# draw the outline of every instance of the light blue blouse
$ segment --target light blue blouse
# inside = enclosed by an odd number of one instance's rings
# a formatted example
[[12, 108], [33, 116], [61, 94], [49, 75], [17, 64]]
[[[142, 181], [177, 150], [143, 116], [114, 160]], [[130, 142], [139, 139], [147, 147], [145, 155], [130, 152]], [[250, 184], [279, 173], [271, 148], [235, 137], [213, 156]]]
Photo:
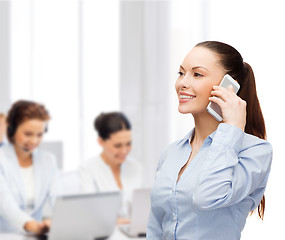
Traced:
[[233, 240], [240, 239], [248, 214], [258, 206], [264, 193], [270, 170], [272, 158], [272, 146], [266, 141], [245, 133], [240, 129], [231, 125], [221, 123], [215, 132], [207, 137], [199, 151], [183, 173], [177, 183], [178, 174], [189, 158], [191, 151], [189, 140], [193, 134], [194, 130], [181, 140], [170, 145], [162, 154], [158, 166], [155, 182], [152, 188], [151, 197], [151, 208], [147, 232], [147, 240], [154, 240], [158, 239], [199, 240]]

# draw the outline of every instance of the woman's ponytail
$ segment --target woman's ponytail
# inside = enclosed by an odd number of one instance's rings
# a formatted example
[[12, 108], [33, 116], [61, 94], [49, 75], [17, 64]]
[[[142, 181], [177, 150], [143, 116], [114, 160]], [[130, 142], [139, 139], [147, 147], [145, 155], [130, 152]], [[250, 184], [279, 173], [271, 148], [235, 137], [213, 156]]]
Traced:
[[240, 80], [239, 81], [239, 82], [241, 86], [240, 90], [238, 94], [240, 98], [241, 98], [247, 102], [247, 117], [246, 121], [245, 132], [256, 136], [263, 139], [266, 139], [266, 135], [265, 124], [264, 120], [259, 101], [257, 96], [255, 80], [254, 74], [252, 69], [250, 65], [249, 64], [244, 62], [244, 78]]
[[[257, 96], [255, 80], [254, 74], [252, 69], [249, 64], [244, 62], [244, 70], [245, 75], [243, 81], [241, 81], [241, 88], [238, 94], [240, 98], [241, 98], [247, 102], [247, 114], [246, 121], [245, 132], [256, 136], [263, 139], [266, 139], [266, 133], [265, 124], [264, 120], [259, 101]], [[261, 219], [265, 218], [264, 217], [265, 205], [265, 196], [263, 195], [262, 199], [258, 207], [258, 214]]]
[[[225, 69], [227, 74], [231, 75], [240, 85], [240, 89], [238, 93], [239, 97], [247, 102], [247, 116], [246, 121], [245, 132], [256, 136], [263, 139], [266, 139], [266, 132], [264, 119], [262, 113], [257, 95], [256, 88], [255, 79], [253, 71], [250, 65], [244, 62], [242, 57], [238, 51], [230, 45], [223, 43], [215, 41], [206, 41], [198, 44], [196, 46], [204, 47], [209, 49], [219, 55], [220, 59], [220, 63]], [[263, 219], [264, 215], [265, 205], [265, 198], [264, 195], [258, 207], [258, 213], [260, 218]]]

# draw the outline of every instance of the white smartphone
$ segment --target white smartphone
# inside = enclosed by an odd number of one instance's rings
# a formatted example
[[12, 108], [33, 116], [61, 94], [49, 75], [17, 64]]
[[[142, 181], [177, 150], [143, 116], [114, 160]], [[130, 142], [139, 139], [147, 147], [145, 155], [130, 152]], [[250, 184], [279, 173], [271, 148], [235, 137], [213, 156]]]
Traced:
[[[207, 107], [207, 111], [218, 121], [222, 121], [223, 120], [222, 113], [221, 109], [219, 105], [213, 102], [210, 102]], [[228, 74], [226, 74], [223, 78], [220, 84], [220, 86], [227, 88], [230, 86], [232, 86], [236, 94], [241, 86]]]

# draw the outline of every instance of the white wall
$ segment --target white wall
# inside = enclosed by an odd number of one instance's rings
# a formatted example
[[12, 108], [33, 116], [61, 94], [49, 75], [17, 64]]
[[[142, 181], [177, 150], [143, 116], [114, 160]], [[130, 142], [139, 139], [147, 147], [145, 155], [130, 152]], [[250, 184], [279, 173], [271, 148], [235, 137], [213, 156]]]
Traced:
[[160, 153], [165, 148], [169, 142], [169, 107], [170, 101], [168, 97], [169, 89], [169, 83], [170, 31], [169, 25], [170, 3], [166, 1], [132, 1], [122, 1], [120, 7], [121, 36], [120, 67], [120, 93], [121, 99], [120, 109], [129, 116], [133, 127], [133, 146], [132, 155], [143, 163], [145, 171], [145, 180], [144, 185], [148, 186], [152, 185], [156, 168]]
[[1, 32], [0, 39], [0, 112], [6, 112], [11, 102], [9, 93], [10, 91], [10, 36], [10, 2], [6, 1], [0, 1], [0, 34]]
[[11, 83], [11, 94], [12, 102], [22, 98], [35, 100], [45, 104], [50, 113], [52, 118], [49, 124], [49, 132], [45, 136], [45, 140], [52, 141], [63, 141], [64, 170], [76, 169], [79, 164], [100, 152], [100, 148], [97, 143], [97, 136], [93, 127], [93, 121], [96, 116], [103, 111], [113, 111], [119, 109], [119, 36], [118, 32], [119, 26], [119, 4], [117, 0], [100, 1], [86, 0], [23, 0], [11, 2]]

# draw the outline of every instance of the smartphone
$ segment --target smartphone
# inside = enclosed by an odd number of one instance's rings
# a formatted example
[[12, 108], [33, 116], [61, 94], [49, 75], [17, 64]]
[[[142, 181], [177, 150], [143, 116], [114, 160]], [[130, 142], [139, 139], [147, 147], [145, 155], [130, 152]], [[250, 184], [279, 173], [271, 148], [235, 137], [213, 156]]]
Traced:
[[[213, 102], [210, 102], [207, 107], [207, 111], [218, 121], [222, 121], [223, 120], [222, 113], [221, 109], [219, 105]], [[227, 88], [230, 86], [232, 86], [236, 94], [241, 86], [228, 74], [226, 74], [223, 78], [220, 84], [220, 86]]]

